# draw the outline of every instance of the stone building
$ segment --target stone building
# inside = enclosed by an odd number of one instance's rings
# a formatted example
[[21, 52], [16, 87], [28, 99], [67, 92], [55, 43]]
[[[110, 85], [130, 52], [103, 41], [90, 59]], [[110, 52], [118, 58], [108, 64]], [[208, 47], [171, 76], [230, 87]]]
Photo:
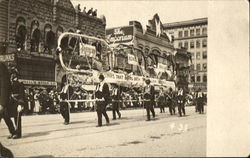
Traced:
[[189, 86], [191, 88], [193, 88], [193, 90], [197, 90], [201, 89], [204, 92], [208, 91], [207, 90], [207, 30], [208, 18], [199, 18], [201, 19], [196, 19], [185, 21], [184, 21], [169, 23], [164, 24], [164, 31], [168, 33], [174, 37], [174, 44], [175, 48], [179, 48], [184, 47], [186, 48], [188, 52], [191, 52], [192, 58], [192, 66], [191, 66], [193, 71], [191, 71], [191, 82]]
[[17, 67], [19, 69], [21, 81], [27, 86], [46, 86], [52, 87], [57, 85], [57, 81], [59, 83], [64, 72], [58, 69], [60, 65], [56, 56], [55, 50], [57, 45], [57, 39], [62, 32], [75, 32], [78, 30], [85, 34], [102, 38], [105, 38], [105, 29], [106, 25], [104, 17], [103, 19], [88, 15], [82, 11], [79, 5], [75, 7], [72, 4], [70, 0], [0, 0], [0, 60], [4, 61], [12, 61]]

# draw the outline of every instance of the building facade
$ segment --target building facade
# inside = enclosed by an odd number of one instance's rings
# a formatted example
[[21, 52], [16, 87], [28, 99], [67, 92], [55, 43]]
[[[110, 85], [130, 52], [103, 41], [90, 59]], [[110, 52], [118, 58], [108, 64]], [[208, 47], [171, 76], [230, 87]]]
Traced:
[[174, 44], [175, 48], [186, 48], [188, 52], [190, 52], [192, 56], [192, 60], [190, 81], [189, 88], [190, 88], [196, 91], [200, 89], [201, 91], [206, 92], [207, 90], [207, 29], [208, 19], [206, 18], [202, 18], [200, 19], [196, 19], [185, 21], [176, 22], [172, 23], [168, 23], [164, 24], [164, 31], [170, 34], [174, 39]]
[[[125, 67], [128, 71], [129, 74], [131, 72], [137, 75], [141, 75], [138, 66], [143, 70], [140, 71], [146, 72], [142, 75], [152, 78], [158, 78], [169, 81], [174, 81], [174, 56], [173, 56], [175, 49], [169, 38], [163, 31], [161, 32], [162, 25], [158, 26], [159, 30], [157, 30], [155, 20], [154, 18], [158, 16], [156, 14], [151, 21], [149, 19], [149, 24], [144, 33], [141, 23], [137, 21], [130, 21], [128, 26], [109, 28], [106, 31], [106, 38], [109, 43], [114, 44], [125, 44], [131, 46], [135, 50], [133, 55], [135, 55], [139, 64], [136, 65], [130, 64], [129, 57], [128, 59], [125, 55], [124, 60], [128, 60], [124, 62], [118, 58], [116, 58], [122, 62], [115, 62], [115, 67], [121, 68]], [[126, 53], [130, 54], [131, 52]], [[116, 54], [117, 56], [120, 54]], [[159, 32], [159, 34], [156, 33]]]
[[[29, 0], [1, 0], [0, 5], [0, 60], [6, 62], [8, 61], [17, 66], [20, 73], [20, 80], [27, 86], [36, 86], [55, 87], [61, 80], [61, 78], [65, 72], [60, 69], [60, 64], [56, 55], [57, 40], [61, 33], [66, 32], [75, 32], [78, 30], [85, 34], [102, 38], [105, 38], [105, 28], [106, 26], [105, 17], [102, 19], [88, 15], [82, 11], [79, 5], [75, 7], [72, 4], [70, 0], [35, 0], [37, 1]], [[69, 39], [68, 43], [70, 43]]]

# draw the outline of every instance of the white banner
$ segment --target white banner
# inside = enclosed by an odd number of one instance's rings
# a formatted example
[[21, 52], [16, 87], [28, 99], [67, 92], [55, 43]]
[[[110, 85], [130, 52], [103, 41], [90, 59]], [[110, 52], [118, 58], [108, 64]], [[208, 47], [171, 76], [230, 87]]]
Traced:
[[79, 48], [80, 46], [80, 56], [82, 56], [95, 57], [96, 55], [96, 48], [93, 46], [84, 44], [80, 44]]
[[56, 86], [57, 85], [56, 82], [50, 81], [46, 81], [32, 80], [19, 79], [20, 82], [23, 82], [23, 84], [30, 85], [43, 85], [52, 86]]
[[128, 64], [134, 65], [138, 65], [138, 64], [137, 60], [135, 56], [131, 54], [128, 54]]

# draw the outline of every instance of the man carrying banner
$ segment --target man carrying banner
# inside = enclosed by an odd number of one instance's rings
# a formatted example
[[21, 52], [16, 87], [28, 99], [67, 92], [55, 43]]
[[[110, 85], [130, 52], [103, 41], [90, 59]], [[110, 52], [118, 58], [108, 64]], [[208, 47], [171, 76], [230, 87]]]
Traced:
[[105, 99], [102, 101], [98, 101], [96, 102], [97, 110], [96, 108], [98, 119], [98, 123], [97, 127], [101, 127], [102, 125], [102, 116], [103, 114], [106, 120], [106, 123], [109, 124], [109, 118], [106, 112], [106, 107], [110, 101], [110, 95], [109, 88], [108, 84], [104, 82], [104, 75], [101, 74], [99, 77], [99, 79], [100, 83], [96, 86], [96, 90], [95, 95], [96, 99]]
[[153, 86], [151, 85], [150, 84], [150, 80], [148, 79], [144, 82], [146, 82], [146, 86], [144, 88], [144, 104], [146, 108], [147, 114], [147, 120], [145, 121], [150, 121], [150, 111], [152, 112], [153, 118], [155, 118], [154, 105], [155, 94], [155, 90]]

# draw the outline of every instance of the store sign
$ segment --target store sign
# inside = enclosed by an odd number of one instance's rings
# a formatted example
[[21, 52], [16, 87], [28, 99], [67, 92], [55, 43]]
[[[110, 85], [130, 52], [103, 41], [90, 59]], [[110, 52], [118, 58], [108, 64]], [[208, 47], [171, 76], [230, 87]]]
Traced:
[[23, 82], [23, 84], [30, 85], [41, 85], [52, 86], [56, 86], [56, 82], [49, 81], [45, 81], [33, 80], [29, 80], [19, 79], [20, 82]]
[[10, 62], [14, 61], [15, 58], [14, 54], [9, 54], [5, 55], [0, 55], [0, 61], [3, 62]]
[[166, 64], [158, 63], [158, 68], [161, 69], [166, 70], [168, 66]]
[[133, 40], [133, 26], [125, 26], [127, 27], [123, 27], [108, 29], [106, 31], [106, 40], [110, 42], [108, 43], [118, 43], [129, 42]]
[[132, 54], [128, 54], [128, 64], [134, 65], [138, 65], [138, 63], [135, 56]]
[[80, 56], [82, 56], [95, 57], [96, 55], [96, 48], [94, 46], [83, 44], [85, 45], [80, 44], [79, 48], [80, 46]]

